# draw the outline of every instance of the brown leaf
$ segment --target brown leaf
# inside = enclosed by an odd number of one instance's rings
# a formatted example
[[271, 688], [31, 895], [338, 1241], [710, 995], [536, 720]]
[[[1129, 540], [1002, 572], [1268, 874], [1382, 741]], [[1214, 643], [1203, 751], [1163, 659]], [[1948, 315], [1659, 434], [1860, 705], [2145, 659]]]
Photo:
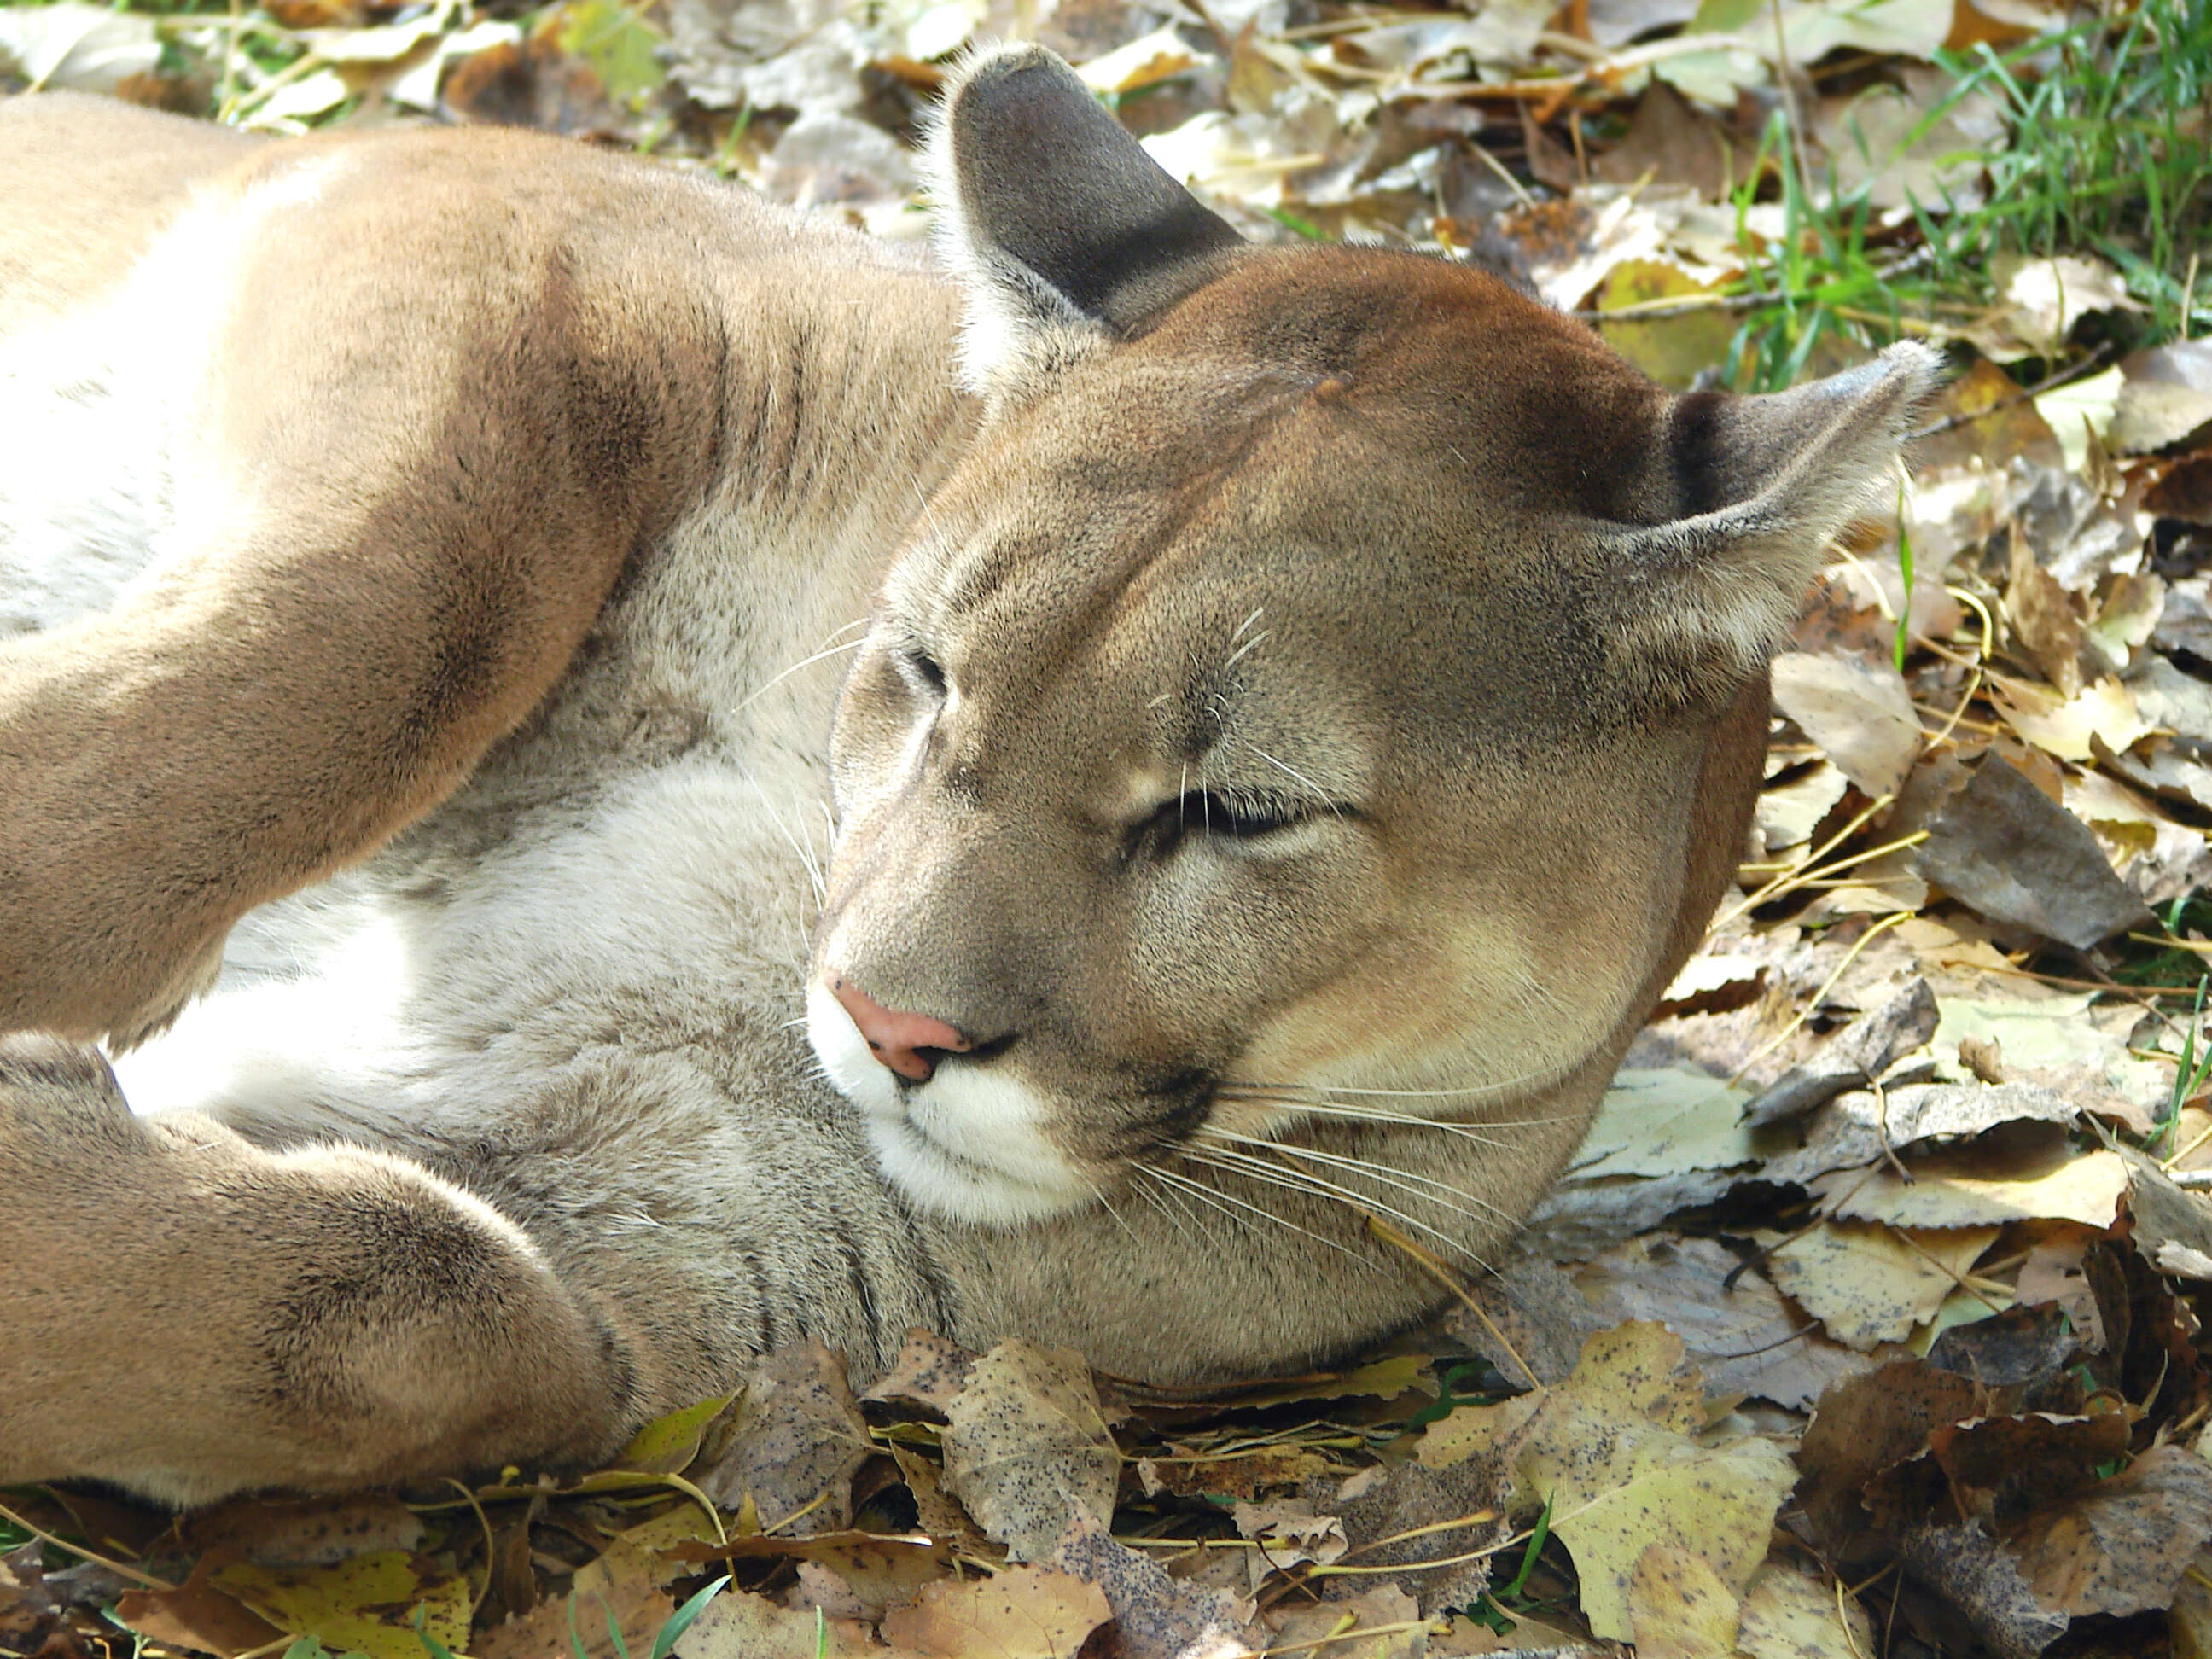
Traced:
[[633, 1655], [648, 1651], [657, 1632], [674, 1610], [675, 1602], [662, 1585], [671, 1575], [659, 1552], [624, 1544], [619, 1536], [603, 1554], [578, 1570], [569, 1593], [553, 1595], [469, 1641], [471, 1659], [546, 1659], [546, 1655], [574, 1656], [574, 1642], [581, 1642], [585, 1659], [618, 1659], [620, 1652], [610, 1632], [610, 1620], [621, 1632], [622, 1647]]
[[180, 1528], [185, 1548], [271, 1565], [330, 1565], [364, 1553], [392, 1550], [411, 1553], [421, 1547], [425, 1529], [418, 1516], [394, 1499], [373, 1495], [339, 1499], [284, 1499], [254, 1497], [236, 1499], [187, 1516]]
[[1017, 1560], [1036, 1561], [1051, 1554], [1074, 1514], [1086, 1515], [1103, 1525], [1111, 1517], [1121, 1457], [1107, 1426], [1088, 1368], [1076, 1354], [1017, 1340], [999, 1344], [974, 1364], [967, 1386], [950, 1402], [942, 1443], [945, 1455], [944, 1484], [990, 1536], [1006, 1543]]
[[1966, 787], [1941, 803], [1929, 819], [1929, 838], [1915, 854], [1921, 874], [1986, 917], [2018, 925], [2085, 950], [2118, 932], [2152, 924], [2150, 912], [2115, 874], [2089, 829], [2035, 788], [2016, 769], [1992, 754], [1984, 759]]
[[[784, 1609], [761, 1595], [730, 1588], [716, 1596], [696, 1618], [681, 1641], [682, 1659], [902, 1659], [900, 1656], [875, 1644], [866, 1626], [854, 1620], [826, 1618], [816, 1612]], [[570, 1653], [563, 1634], [556, 1644], [541, 1648], [502, 1650], [501, 1659], [546, 1659]], [[632, 1655], [649, 1650], [650, 1634], [644, 1647], [631, 1644]]]
[[2081, 653], [2083, 635], [2081, 618], [2068, 590], [2038, 562], [2027, 540], [2015, 525], [2011, 540], [2011, 565], [2003, 605], [2014, 635], [2063, 697], [2072, 698], [2081, 690]]
[[1809, 1183], [1815, 1193], [1829, 1199], [1836, 1217], [1878, 1220], [1905, 1227], [1954, 1229], [2030, 1219], [2068, 1219], [2098, 1227], [2111, 1225], [2128, 1184], [2125, 1164], [2116, 1152], [2076, 1152], [2062, 1140], [2001, 1145], [1992, 1139], [1913, 1158], [1909, 1182], [1885, 1169], [1869, 1176], [1850, 1170], [1830, 1174]]
[[279, 1642], [284, 1633], [208, 1581], [222, 1563], [220, 1557], [203, 1556], [184, 1583], [170, 1590], [134, 1590], [119, 1598], [116, 1614], [126, 1627], [168, 1645], [215, 1653], [226, 1659]]
[[[1479, 1279], [1469, 1292], [1489, 1318], [1486, 1324], [1463, 1304], [1455, 1302], [1442, 1323], [1445, 1331], [1487, 1358], [1516, 1387], [1534, 1381], [1547, 1384], [1563, 1382], [1572, 1370], [1587, 1340], [1624, 1318], [1652, 1316], [1638, 1310], [1622, 1310], [1607, 1320], [1577, 1292], [1575, 1281], [1542, 1258], [1523, 1255], [1509, 1261], [1496, 1276]], [[1535, 1373], [1533, 1379], [1523, 1373], [1524, 1364]]]
[[988, 1540], [963, 1506], [944, 1490], [942, 1467], [894, 1440], [889, 1448], [916, 1506], [918, 1524], [924, 1534], [963, 1559], [997, 1565], [1006, 1559], [1004, 1548]]
[[2029, 1510], [2071, 1495], [2094, 1482], [2096, 1469], [2124, 1454], [2130, 1426], [2124, 1413], [2110, 1412], [2087, 1417], [2037, 1413], [2016, 1416], [1995, 1416], [1931, 1428], [1926, 1450], [1884, 1471], [1867, 1484], [1864, 1504], [1875, 1525], [1898, 1535], [1923, 1523], [1975, 1522], [2001, 1538]]
[[1387, 1587], [1371, 1589], [1357, 1596], [1316, 1604], [1292, 1602], [1268, 1617], [1269, 1651], [1312, 1659], [1421, 1659], [1431, 1651], [1415, 1600], [1401, 1589]]
[[905, 1344], [893, 1366], [860, 1397], [870, 1404], [916, 1404], [941, 1417], [969, 1381], [978, 1356], [959, 1345], [917, 1328], [908, 1333]]
[[[1317, 1508], [1334, 1513], [1340, 1521], [1352, 1565], [1398, 1570], [1379, 1577], [1413, 1595], [1425, 1613], [1473, 1604], [1489, 1583], [1492, 1562], [1486, 1553], [1511, 1533], [1498, 1468], [1492, 1459], [1468, 1458], [1438, 1468], [1420, 1462], [1365, 1472], [1325, 1496], [1317, 1487], [1311, 1494]], [[1363, 1573], [1356, 1578], [1330, 1581], [1328, 1589], [1348, 1595], [1376, 1585], [1378, 1575]]]
[[2048, 469], [2063, 466], [2064, 454], [2054, 431], [2022, 387], [1990, 361], [1978, 358], [1967, 370], [1938, 391], [1927, 412], [1928, 423], [1966, 416], [1962, 423], [1917, 441], [1911, 449], [1916, 471], [1956, 465], [1976, 459], [1991, 472], [2002, 474], [2015, 456], [2025, 456]]
[[1248, 1638], [1248, 1620], [1223, 1593], [1179, 1583], [1159, 1564], [1113, 1539], [1103, 1523], [1078, 1508], [1048, 1565], [1097, 1585], [1112, 1608], [1122, 1659], [1229, 1659], [1258, 1651], [1259, 1642]]
[[1774, 659], [1773, 700], [1860, 789], [1872, 797], [1893, 793], [1902, 783], [1924, 738], [1902, 678], [1890, 663], [1871, 664], [1856, 654], [1813, 655], [1792, 651]]
[[2069, 1616], [2042, 1605], [2015, 1561], [1977, 1522], [1959, 1526], [1922, 1525], [1898, 1540], [1897, 1554], [1910, 1573], [1960, 1613], [2000, 1659], [2033, 1659], [2068, 1629]]
[[2212, 1463], [2179, 1446], [2165, 1445], [2146, 1453], [2127, 1469], [2028, 1517], [2015, 1528], [2010, 1541], [2040, 1600], [2076, 1615], [2096, 1613], [2121, 1614], [2166, 1608], [2197, 1551], [2212, 1540]]
[[16, 1651], [26, 1652], [43, 1641], [63, 1612], [62, 1603], [44, 1581], [41, 1544], [36, 1539], [0, 1556], [0, 1641]]
[[1827, 1549], [1841, 1561], [1878, 1559], [1883, 1546], [1862, 1498], [1868, 1484], [1893, 1465], [1924, 1451], [1930, 1431], [1985, 1411], [1991, 1395], [1970, 1380], [1937, 1370], [1917, 1359], [1905, 1359], [1845, 1380], [1822, 1395], [1797, 1454], [1801, 1476], [1796, 1501]]
[[1837, 1593], [1834, 1584], [1774, 1559], [1759, 1567], [1743, 1598], [1737, 1646], [1744, 1659], [1863, 1659], [1877, 1650], [1870, 1624], [1856, 1599]]
[[763, 1529], [803, 1536], [843, 1528], [851, 1520], [850, 1485], [853, 1475], [876, 1448], [847, 1383], [843, 1362], [817, 1342], [811, 1340], [771, 1352], [751, 1371], [737, 1407], [732, 1433], [720, 1451], [690, 1471], [690, 1480], [721, 1508], [737, 1510], [750, 1495]]
[[1924, 978], [1915, 977], [1892, 999], [1863, 1016], [1824, 1045], [1807, 1065], [1793, 1067], [1746, 1104], [1743, 1119], [1754, 1127], [1797, 1117], [1846, 1092], [1863, 1089], [1869, 1081], [1884, 1080], [1899, 1060], [1928, 1043], [1936, 1033], [1940, 1018], [1935, 995]]
[[1990, 1387], [2035, 1389], [2051, 1379], [2071, 1361], [2081, 1346], [2080, 1337], [2059, 1307], [2048, 1304], [2013, 1306], [1993, 1316], [1943, 1329], [1930, 1346], [1927, 1357], [1929, 1364]]
[[883, 1635], [890, 1644], [930, 1659], [1073, 1659], [1091, 1632], [1114, 1615], [1097, 1584], [1050, 1569], [1015, 1566], [987, 1579], [940, 1580], [924, 1588], [912, 1605], [895, 1609], [883, 1622]]

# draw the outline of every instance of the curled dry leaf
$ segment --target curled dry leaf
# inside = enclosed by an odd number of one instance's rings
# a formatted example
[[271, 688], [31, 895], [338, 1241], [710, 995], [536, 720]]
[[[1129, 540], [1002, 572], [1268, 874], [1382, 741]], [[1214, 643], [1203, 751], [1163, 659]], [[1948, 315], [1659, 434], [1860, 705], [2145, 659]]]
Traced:
[[1344, 1524], [1336, 1516], [1316, 1515], [1311, 1504], [1299, 1498], [1259, 1503], [1237, 1503], [1231, 1513], [1239, 1534], [1260, 1546], [1247, 1555], [1252, 1587], [1255, 1590], [1269, 1572], [1287, 1571], [1306, 1564], [1325, 1565], [1343, 1558], [1349, 1545]]
[[2001, 1147], [1984, 1143], [1915, 1158], [1909, 1182], [1890, 1170], [1835, 1172], [1810, 1183], [1838, 1218], [1881, 1221], [1905, 1228], [1966, 1228], [2031, 1219], [2066, 1219], [2100, 1228], [2111, 1225], [2129, 1184], [2126, 1163], [2115, 1151], [2077, 1152], [2063, 1144]]
[[945, 1408], [944, 1485], [990, 1536], [1005, 1543], [1016, 1560], [1039, 1561], [1052, 1554], [1073, 1516], [1080, 1514], [1103, 1526], [1110, 1520], [1121, 1462], [1087, 1367], [1073, 1352], [1011, 1340], [976, 1360], [965, 1385]]
[[1897, 994], [1823, 1045], [1810, 1064], [1793, 1067], [1747, 1104], [1742, 1117], [1754, 1127], [1796, 1118], [1841, 1095], [1887, 1078], [1899, 1061], [1929, 1042], [1937, 1031], [1939, 1018], [1936, 1000], [1925, 978], [1916, 976]]
[[912, 1403], [941, 1416], [968, 1382], [978, 1356], [957, 1344], [919, 1329], [909, 1331], [896, 1363], [860, 1397], [870, 1404]]
[[2039, 1122], [2070, 1127], [2080, 1116], [2075, 1103], [2049, 1089], [2014, 1082], [1993, 1087], [1942, 1084], [1905, 1085], [1881, 1092], [1844, 1092], [1807, 1122], [1803, 1146], [1769, 1159], [1763, 1171], [1765, 1179], [1807, 1183], [1833, 1171], [1862, 1168], [1875, 1164], [1889, 1153], [1932, 1139], [1972, 1137], [2011, 1122]]
[[2065, 1632], [2071, 1620], [2066, 1613], [2045, 1607], [2013, 1556], [1993, 1540], [1979, 1522], [1960, 1524], [1920, 1523], [1896, 1540], [1895, 1555], [1909, 1574], [1932, 1590], [1964, 1618], [1998, 1659], [2033, 1659]]
[[1975, 1416], [1988, 1407], [1990, 1393], [1968, 1379], [1939, 1370], [1917, 1359], [1902, 1359], [1841, 1382], [1822, 1396], [1799, 1448], [1797, 1461], [1802, 1475], [1796, 1502], [1829, 1554], [1843, 1563], [1860, 1563], [1881, 1558], [1882, 1543], [1863, 1500], [1867, 1486], [1887, 1468], [1925, 1449], [1931, 1430]]

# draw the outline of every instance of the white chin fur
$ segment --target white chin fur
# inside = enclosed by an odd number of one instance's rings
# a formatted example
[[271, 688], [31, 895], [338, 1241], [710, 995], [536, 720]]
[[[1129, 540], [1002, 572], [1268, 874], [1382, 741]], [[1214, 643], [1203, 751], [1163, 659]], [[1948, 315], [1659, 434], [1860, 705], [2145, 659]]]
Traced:
[[922, 1207], [957, 1219], [997, 1225], [1029, 1222], [1080, 1209], [1097, 1200], [1097, 1188], [1051, 1145], [1041, 1131], [1045, 1103], [1016, 1078], [953, 1061], [944, 1064], [928, 1083], [904, 1090], [874, 1057], [849, 1017], [826, 988], [816, 984], [807, 991], [807, 1027], [811, 1044], [833, 1084], [860, 1110], [880, 1167], [902, 1192]]

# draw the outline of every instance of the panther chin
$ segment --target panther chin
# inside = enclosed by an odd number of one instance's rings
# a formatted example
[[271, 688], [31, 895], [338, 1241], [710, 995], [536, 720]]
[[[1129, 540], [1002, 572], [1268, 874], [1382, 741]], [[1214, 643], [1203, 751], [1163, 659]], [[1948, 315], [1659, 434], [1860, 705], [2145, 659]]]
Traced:
[[896, 1187], [921, 1208], [961, 1221], [987, 1224], [1018, 1224], [1079, 1211], [1101, 1200], [1100, 1182], [1051, 1144], [1041, 1127], [1048, 1103], [1002, 1066], [950, 1058], [924, 1083], [903, 1081], [877, 1060], [851, 1018], [827, 988], [817, 982], [807, 992], [807, 1028], [810, 1042], [829, 1079], [860, 1112], [878, 1164]]

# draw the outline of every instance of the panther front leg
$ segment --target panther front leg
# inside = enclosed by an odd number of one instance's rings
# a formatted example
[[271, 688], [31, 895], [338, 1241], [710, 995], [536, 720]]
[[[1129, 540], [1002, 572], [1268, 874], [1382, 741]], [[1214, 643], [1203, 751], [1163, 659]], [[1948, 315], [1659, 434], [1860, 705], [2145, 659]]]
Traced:
[[0, 1484], [94, 1477], [179, 1505], [264, 1486], [331, 1490], [526, 1462], [586, 1465], [620, 1447], [636, 1418], [623, 1344], [556, 1276], [525, 1235], [493, 1209], [400, 1158], [353, 1147], [266, 1152], [200, 1114], [135, 1119], [98, 1054], [43, 1036], [0, 1037]]

